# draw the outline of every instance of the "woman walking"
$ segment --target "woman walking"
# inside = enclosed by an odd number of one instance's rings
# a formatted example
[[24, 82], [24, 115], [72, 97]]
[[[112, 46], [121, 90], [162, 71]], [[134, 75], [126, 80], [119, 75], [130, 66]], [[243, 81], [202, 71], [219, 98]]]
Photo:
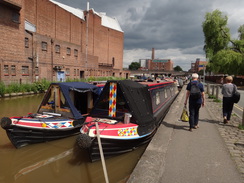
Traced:
[[232, 112], [234, 103], [233, 104], [232, 98], [233, 92], [237, 90], [236, 85], [232, 84], [233, 79], [232, 76], [227, 76], [225, 79], [225, 83], [222, 88], [223, 100], [222, 111], [223, 109], [223, 123], [225, 124], [229, 122], [231, 117]]

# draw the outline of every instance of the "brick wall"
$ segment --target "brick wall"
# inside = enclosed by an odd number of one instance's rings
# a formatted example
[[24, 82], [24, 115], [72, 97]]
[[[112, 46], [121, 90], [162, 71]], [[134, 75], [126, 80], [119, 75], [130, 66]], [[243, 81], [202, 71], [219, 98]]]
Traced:
[[[13, 7], [4, 4], [0, 6], [0, 35], [2, 40], [0, 43], [0, 80], [6, 83], [13, 81], [18, 82], [33, 82], [41, 79], [56, 80], [56, 74], [53, 69], [57, 67], [63, 71], [69, 71], [65, 78], [80, 78], [80, 72], [86, 76], [122, 76], [123, 58], [123, 33], [108, 28], [101, 25], [101, 18], [91, 10], [89, 14], [88, 24], [89, 28], [88, 33], [88, 44], [86, 47], [87, 39], [87, 22], [82, 20], [47, 0], [25, 0], [21, 1], [14, 1], [20, 5]], [[25, 19], [36, 27], [36, 32], [25, 31]], [[16, 73], [8, 75], [4, 74], [4, 65], [8, 65], [9, 73], [13, 65], [16, 69]], [[20, 14], [19, 23], [14, 23], [11, 16], [13, 11]], [[99, 66], [99, 63], [114, 64], [114, 66], [106, 67]], [[29, 69], [28, 74], [23, 71], [26, 67]]]

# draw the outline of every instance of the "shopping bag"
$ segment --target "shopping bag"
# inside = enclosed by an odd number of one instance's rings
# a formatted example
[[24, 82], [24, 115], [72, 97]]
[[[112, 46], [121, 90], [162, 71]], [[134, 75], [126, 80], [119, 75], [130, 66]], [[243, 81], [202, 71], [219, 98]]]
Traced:
[[233, 92], [232, 99], [233, 103], [238, 103], [240, 99], [240, 94], [237, 90], [234, 94]]
[[188, 111], [187, 113], [187, 108], [188, 107], [184, 106], [181, 117], [181, 121], [186, 122], [190, 121], [189, 120]]

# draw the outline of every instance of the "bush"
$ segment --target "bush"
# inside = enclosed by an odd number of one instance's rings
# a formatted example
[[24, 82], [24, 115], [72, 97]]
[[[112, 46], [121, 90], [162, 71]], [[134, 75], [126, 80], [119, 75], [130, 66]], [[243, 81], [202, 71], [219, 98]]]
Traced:
[[3, 82], [0, 82], [0, 96], [4, 96], [5, 92], [5, 86]]
[[[0, 96], [4, 96], [4, 94], [9, 93], [29, 92], [33, 91], [35, 93], [39, 92], [43, 92], [48, 89], [49, 86], [51, 82], [45, 79], [42, 80], [31, 84], [28, 83], [24, 84], [13, 83], [9, 84], [11, 85], [5, 86], [3, 82], [0, 82]], [[75, 82], [73, 81], [80, 82], [78, 81], [87, 82], [98, 81], [117, 80], [122, 80], [126, 78], [120, 78], [109, 76], [111, 77], [90, 77], [86, 79], [73, 79], [67, 78], [66, 82]]]
[[11, 83], [11, 84], [6, 87], [8, 88], [6, 88], [8, 92], [6, 93], [16, 93], [20, 92], [20, 85], [17, 83]]
[[32, 88], [32, 84], [25, 83], [27, 84], [21, 84], [20, 87], [20, 91], [23, 92], [29, 92], [33, 90], [31, 90]]

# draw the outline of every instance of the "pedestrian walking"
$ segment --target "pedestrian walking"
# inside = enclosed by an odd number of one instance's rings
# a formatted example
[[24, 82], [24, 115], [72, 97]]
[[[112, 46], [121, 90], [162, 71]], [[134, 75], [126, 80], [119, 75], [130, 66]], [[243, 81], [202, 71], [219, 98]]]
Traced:
[[231, 117], [232, 112], [234, 103], [232, 100], [232, 96], [233, 94], [237, 89], [236, 85], [232, 84], [233, 79], [232, 76], [227, 76], [225, 79], [225, 85], [224, 83], [222, 88], [223, 100], [222, 108], [223, 112], [223, 123], [225, 124], [229, 122]]
[[201, 106], [204, 107], [205, 103], [204, 87], [203, 84], [198, 81], [199, 76], [197, 75], [199, 74], [195, 73], [193, 75], [192, 73], [192, 78], [191, 82], [188, 83], [186, 90], [186, 97], [184, 105], [186, 106], [187, 104], [188, 98], [189, 100], [189, 124], [190, 126], [189, 131], [192, 131], [193, 128], [197, 129], [199, 126], [198, 122], [199, 120], [199, 111]]

